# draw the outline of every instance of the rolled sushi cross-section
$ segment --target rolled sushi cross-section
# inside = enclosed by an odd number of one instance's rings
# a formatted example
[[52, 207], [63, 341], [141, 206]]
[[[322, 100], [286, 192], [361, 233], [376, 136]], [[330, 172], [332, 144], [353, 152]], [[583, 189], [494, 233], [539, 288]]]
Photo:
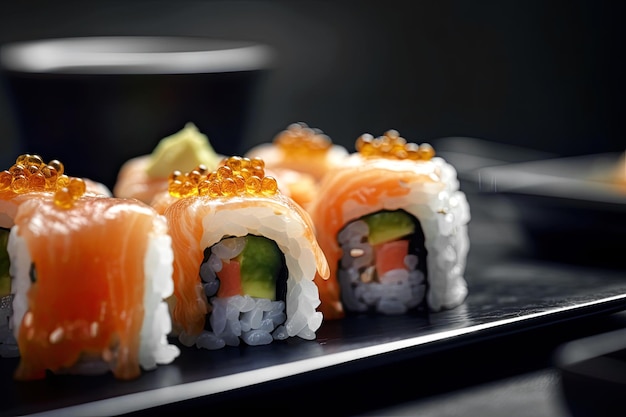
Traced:
[[59, 206], [68, 207], [72, 204], [73, 200], [85, 194], [104, 195], [110, 195], [110, 191], [102, 184], [87, 179], [67, 176], [63, 163], [55, 159], [45, 162], [41, 156], [34, 154], [23, 154], [18, 156], [13, 164], [7, 169], [0, 172], [0, 357], [11, 357], [20, 356], [11, 328], [10, 318], [12, 314], [13, 295], [11, 291], [11, 279], [9, 271], [11, 262], [7, 249], [8, 239], [19, 206], [26, 201], [34, 199], [52, 199]]
[[407, 143], [396, 131], [392, 130], [377, 138], [367, 134], [361, 136], [356, 143], [357, 151], [346, 160], [343, 166], [332, 171], [321, 184], [318, 196], [308, 209], [317, 230], [318, 241], [329, 262], [330, 279], [316, 281], [320, 290], [321, 304], [320, 309], [326, 319], [336, 319], [344, 317], [346, 313], [402, 314], [415, 309], [435, 311], [456, 307], [464, 301], [468, 291], [464, 273], [469, 244], [467, 225], [470, 219], [469, 207], [464, 193], [460, 191], [455, 169], [443, 159], [435, 156], [433, 148], [428, 144]]
[[355, 312], [365, 312], [372, 310], [387, 314], [402, 314], [419, 305], [423, 300], [426, 288], [426, 250], [424, 246], [424, 236], [419, 222], [415, 217], [403, 210], [383, 210], [362, 217], [350, 222], [339, 232], [337, 239], [343, 253], [337, 273], [341, 291], [343, 303], [348, 310]]
[[179, 354], [179, 349], [166, 341], [171, 328], [171, 321], [165, 300], [173, 291], [172, 271], [173, 253], [165, 219], [149, 206], [133, 199], [128, 200], [101, 196], [84, 195], [74, 199], [70, 207], [48, 198], [27, 201], [19, 205], [9, 237], [8, 250], [11, 261], [12, 290], [14, 294], [12, 323], [20, 354], [20, 361], [14, 377], [19, 380], [43, 379], [47, 372], [88, 374], [112, 372], [117, 379], [132, 379], [138, 377], [143, 369], [148, 370], [173, 361]]
[[170, 179], [170, 194], [173, 199], [164, 211], [169, 225], [174, 251], [174, 295], [170, 299], [174, 330], [183, 344], [214, 350], [227, 346], [250, 345], [263, 345], [296, 336], [306, 340], [313, 340], [324, 316], [315, 309], [320, 305], [319, 293], [313, 279], [318, 275], [323, 279], [328, 276], [328, 264], [316, 240], [312, 222], [307, 213], [290, 198], [281, 193], [274, 177], [265, 176], [263, 160], [233, 156], [224, 160], [217, 170], [208, 173], [201, 167], [186, 174], [174, 173]]

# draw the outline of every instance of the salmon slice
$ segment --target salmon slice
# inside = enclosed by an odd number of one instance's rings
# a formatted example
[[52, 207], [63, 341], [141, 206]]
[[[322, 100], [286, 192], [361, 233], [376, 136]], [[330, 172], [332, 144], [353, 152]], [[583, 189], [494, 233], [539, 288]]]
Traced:
[[147, 173], [146, 169], [151, 157], [150, 155], [143, 155], [128, 160], [120, 169], [116, 183], [113, 189], [113, 195], [117, 197], [126, 198], [135, 198], [149, 204], [154, 196], [160, 192], [167, 191], [168, 185], [167, 177], [159, 178], [150, 177]]
[[[0, 227], [7, 228], [11, 228], [14, 224], [14, 218], [20, 204], [31, 199], [39, 199], [52, 198], [54, 192], [48, 191], [33, 191], [22, 193], [16, 193], [10, 190], [0, 190]], [[83, 178], [86, 185], [86, 193], [90, 195], [103, 196], [110, 196], [110, 191], [102, 184], [86, 178]]]
[[51, 197], [53, 193], [35, 192], [20, 194], [16, 194], [11, 191], [5, 191], [0, 191], [0, 227], [10, 229], [15, 224], [14, 221], [18, 208], [22, 203], [31, 199], [39, 199]]
[[403, 261], [408, 253], [409, 244], [408, 240], [403, 239], [383, 243], [375, 246], [374, 248], [375, 256], [375, 263], [376, 271], [379, 277], [383, 276], [387, 272], [396, 269], [403, 269], [408, 270], [408, 268]]
[[241, 276], [241, 266], [239, 262], [233, 259], [227, 262], [223, 262], [221, 271], [217, 273], [217, 276], [220, 280], [220, 286], [217, 295], [219, 297], [228, 297], [238, 295], [243, 295]]
[[72, 367], [82, 358], [100, 359], [110, 363], [115, 377], [121, 379], [136, 378], [140, 373], [139, 357], [140, 333], [144, 315], [144, 258], [155, 214], [153, 209], [136, 201], [104, 197], [85, 196], [75, 201], [71, 209], [59, 209], [50, 198], [23, 203], [18, 210], [15, 220], [17, 234], [24, 239], [32, 259], [31, 286], [27, 293], [28, 308], [19, 326], [18, 341], [21, 357], [15, 376], [19, 381], [44, 378], [46, 370], [57, 371]]

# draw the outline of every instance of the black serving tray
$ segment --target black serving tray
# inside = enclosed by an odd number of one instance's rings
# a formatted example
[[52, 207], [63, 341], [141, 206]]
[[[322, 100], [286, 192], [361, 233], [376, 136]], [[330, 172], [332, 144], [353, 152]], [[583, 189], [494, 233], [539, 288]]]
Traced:
[[[313, 342], [294, 338], [264, 346], [241, 346], [212, 351], [181, 346], [181, 355], [172, 363], [144, 373], [134, 381], [117, 381], [111, 374], [96, 376], [50, 375], [43, 381], [15, 382], [12, 375], [18, 363], [17, 357], [0, 359], [1, 415], [43, 415], [54, 416], [194, 414], [208, 415], [242, 409], [263, 409], [280, 415], [301, 415], [309, 412], [336, 415], [354, 415], [355, 411], [376, 408], [386, 402], [405, 399], [432, 391], [439, 381], [448, 387], [458, 379], [483, 373], [485, 363], [491, 363], [492, 368], [518, 369], [528, 365], [524, 360], [540, 347], [550, 348], [561, 342], [556, 333], [565, 332], [571, 336], [594, 320], [626, 309], [626, 276], [624, 269], [542, 260], [531, 256], [517, 218], [506, 200], [497, 195], [487, 195], [473, 188], [466, 171], [460, 170], [459, 175], [467, 193], [472, 215], [469, 225], [470, 246], [465, 277], [470, 291], [466, 301], [455, 309], [436, 313], [417, 312], [400, 316], [351, 316], [341, 320], [323, 322]], [[452, 162], [461, 166], [461, 158]]]
[[[369, 368], [385, 367], [406, 359], [423, 357], [471, 343], [477, 343], [529, 329], [626, 309], [626, 278], [622, 272], [532, 261], [525, 259], [480, 264], [477, 260], [468, 264], [467, 278], [471, 291], [465, 303], [455, 309], [431, 314], [420, 312], [402, 316], [357, 316], [323, 323], [315, 341], [294, 339], [265, 346], [241, 346], [212, 351], [181, 346], [181, 355], [173, 363], [144, 373], [134, 381], [117, 381], [110, 375], [90, 376], [50, 375], [45, 380], [29, 382], [15, 382], [12, 377], [18, 358], [5, 358], [0, 361], [0, 379], [3, 395], [0, 408], [1, 415], [21, 415], [42, 413], [52, 416], [114, 415], [190, 407], [225, 407], [229, 404], [240, 405], [265, 393], [275, 396], [286, 389], [293, 398], [297, 384], [319, 386], [322, 393], [325, 384], [342, 375], [361, 374]], [[303, 401], [309, 394], [302, 392]]]

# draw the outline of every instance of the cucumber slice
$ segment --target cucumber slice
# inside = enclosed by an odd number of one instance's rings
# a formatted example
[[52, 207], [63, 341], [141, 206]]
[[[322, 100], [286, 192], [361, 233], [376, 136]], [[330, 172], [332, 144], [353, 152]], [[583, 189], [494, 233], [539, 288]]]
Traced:
[[248, 235], [246, 245], [239, 257], [242, 286], [243, 293], [258, 298], [264, 298], [272, 300], [276, 300], [276, 282], [280, 272], [283, 262], [282, 253], [275, 242], [264, 237], [253, 235]]
[[368, 224], [369, 230], [369, 234], [368, 241], [371, 245], [375, 245], [402, 238], [415, 232], [415, 223], [413, 217], [404, 210], [396, 210], [394, 211], [382, 211], [365, 216], [361, 219]]

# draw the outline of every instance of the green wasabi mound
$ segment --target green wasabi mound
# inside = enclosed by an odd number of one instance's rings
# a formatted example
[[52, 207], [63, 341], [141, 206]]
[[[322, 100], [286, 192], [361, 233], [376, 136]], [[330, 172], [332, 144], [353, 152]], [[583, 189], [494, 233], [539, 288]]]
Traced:
[[368, 215], [361, 219], [368, 224], [369, 230], [369, 236], [368, 241], [371, 245], [375, 245], [399, 239], [405, 236], [413, 234], [415, 230], [415, 223], [411, 215], [403, 210], [397, 210], [395, 211], [382, 211]]
[[215, 151], [211, 145], [207, 136], [200, 132], [194, 123], [188, 122], [183, 129], [171, 135], [161, 139], [151, 154], [146, 169], [147, 175], [154, 178], [167, 178], [172, 171], [177, 170], [183, 172], [187, 172], [193, 169], [200, 164], [204, 164], [209, 170], [215, 169], [222, 158]]

